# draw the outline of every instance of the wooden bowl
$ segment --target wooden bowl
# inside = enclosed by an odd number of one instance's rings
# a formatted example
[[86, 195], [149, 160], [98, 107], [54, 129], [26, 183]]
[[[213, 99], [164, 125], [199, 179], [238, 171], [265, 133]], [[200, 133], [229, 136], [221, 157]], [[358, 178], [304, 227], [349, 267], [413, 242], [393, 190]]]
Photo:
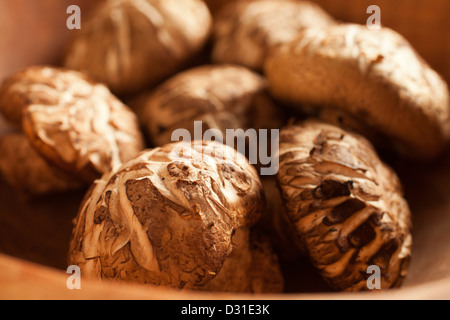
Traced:
[[[293, 299], [429, 299], [450, 299], [450, 166], [450, 150], [439, 159], [429, 164], [415, 164], [399, 159], [390, 159], [390, 163], [397, 171], [402, 179], [413, 214], [414, 230], [414, 242], [413, 257], [406, 282], [401, 289], [372, 293], [345, 294], [332, 292], [306, 261], [281, 261], [287, 282], [286, 293], [280, 295], [252, 296], [229, 294], [182, 292], [153, 287], [82, 281], [82, 290], [69, 291], [66, 286], [66, 256], [74, 218], [83, 195], [83, 191], [38, 199], [27, 199], [17, 194], [0, 180], [0, 299], [185, 299], [262, 298]], [[9, 74], [25, 66], [36, 64], [58, 64], [66, 42], [73, 32], [66, 29], [66, 8], [74, 2], [67, 0], [18, 0], [12, 1], [0, 0], [0, 76], [0, 81]], [[316, 0], [339, 19], [363, 23], [368, 16], [365, 12], [368, 4], [379, 4], [382, 9], [382, 22], [406, 35], [419, 51], [436, 69], [450, 78], [449, 59], [449, 34], [450, 26], [445, 20], [449, 5], [446, 0], [432, 0], [425, 2], [417, 0], [397, 0], [395, 6], [386, 0], [378, 1], [340, 1]], [[77, 0], [82, 9], [82, 17], [89, 13], [92, 1]], [[0, 118], [0, 135], [10, 129]]]

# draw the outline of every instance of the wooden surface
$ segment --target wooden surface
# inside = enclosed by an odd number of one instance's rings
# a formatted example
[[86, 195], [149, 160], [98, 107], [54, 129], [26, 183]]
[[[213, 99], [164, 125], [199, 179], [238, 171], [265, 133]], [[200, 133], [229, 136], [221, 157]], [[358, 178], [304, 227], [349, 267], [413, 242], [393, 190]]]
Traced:
[[170, 300], [241, 299], [245, 300], [254, 299], [281, 299], [285, 300], [292, 299], [325, 299], [329, 300], [338, 299], [363, 299], [367, 300], [388, 299], [448, 299], [450, 295], [450, 280], [443, 280], [430, 282], [405, 289], [382, 292], [361, 293], [354, 294], [342, 293], [338, 294], [328, 293], [302, 294], [264, 295], [259, 296], [236, 294], [213, 294], [197, 292], [182, 292], [160, 288], [121, 284], [91, 281], [81, 281], [81, 290], [68, 290], [66, 283], [69, 274], [28, 262], [0, 255], [0, 284], [0, 299], [33, 299], [74, 300], [78, 299], [89, 300], [132, 300]]
[[[153, 299], [180, 298], [205, 298], [201, 293], [182, 293], [152, 288], [93, 283], [86, 283], [80, 292], [69, 292], [65, 285], [67, 277], [63, 271], [66, 267], [66, 256], [74, 218], [84, 191], [39, 199], [30, 199], [20, 196], [0, 179], [0, 252], [8, 256], [0, 256], [0, 298], [113, 298], [149, 298]], [[412, 208], [414, 227], [414, 246], [410, 272], [403, 289], [384, 293], [375, 297], [398, 298], [450, 298], [450, 151], [434, 163], [423, 165], [396, 159], [388, 159], [398, 172], [405, 186], [407, 198]], [[83, 15], [88, 13], [87, 1], [21, 0], [0, 0], [0, 79], [21, 67], [32, 64], [57, 63], [70, 32], [65, 27], [65, 8], [70, 4], [80, 4], [83, 9]], [[346, 295], [331, 293], [323, 294], [330, 290], [306, 261], [289, 262], [285, 261], [282, 266], [287, 280], [287, 292], [291, 293], [273, 298], [372, 298], [376, 295]], [[319, 0], [343, 19], [355, 20], [361, 9], [344, 11], [336, 7], [333, 1]], [[437, 35], [423, 34], [420, 39], [429, 38], [428, 43], [445, 40], [447, 29], [436, 29]], [[449, 60], [445, 53], [437, 55], [433, 63], [444, 73]], [[409, 30], [413, 15], [409, 12], [403, 28]], [[0, 120], [0, 134], [10, 129]], [[212, 298], [229, 298], [229, 295], [206, 295]], [[384, 14], [390, 14], [401, 19], [402, 14], [388, 11]], [[430, 49], [429, 57], [433, 58], [436, 50]], [[437, 5], [436, 15], [442, 16]], [[10, 259], [10, 255], [24, 260]], [[436, 4], [441, 0], [429, 0]], [[367, 15], [361, 13], [361, 19]], [[42, 266], [31, 264], [25, 260]], [[427, 50], [426, 45], [421, 50]]]

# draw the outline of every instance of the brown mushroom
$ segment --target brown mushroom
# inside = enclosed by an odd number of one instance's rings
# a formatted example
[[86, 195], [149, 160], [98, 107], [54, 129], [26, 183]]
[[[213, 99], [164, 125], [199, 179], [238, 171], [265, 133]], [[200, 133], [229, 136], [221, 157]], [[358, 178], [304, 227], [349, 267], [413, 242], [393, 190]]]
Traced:
[[208, 8], [201, 0], [106, 0], [100, 4], [98, 8], [75, 35], [67, 50], [65, 67], [87, 72], [96, 80], [106, 83], [113, 92], [120, 94], [133, 93], [156, 84], [182, 67], [184, 63], [202, 48], [209, 35], [212, 21]]
[[242, 228], [237, 230], [232, 240], [233, 245], [233, 249], [231, 253], [227, 258], [217, 276], [200, 289], [211, 292], [228, 292], [251, 293], [280, 293], [283, 291], [284, 283], [283, 277], [277, 255], [272, 246], [270, 238], [266, 235], [258, 227], [252, 231], [247, 228]]
[[264, 208], [264, 198], [261, 183], [255, 170], [246, 158], [231, 148], [215, 142], [202, 142], [188, 143], [180, 142], [145, 152], [110, 175], [105, 175], [102, 180], [97, 180], [86, 197], [78, 216], [69, 252], [69, 263], [80, 267], [84, 276], [91, 278], [119, 280], [189, 289], [199, 289], [216, 277], [233, 250], [233, 236], [237, 229], [252, 227], [258, 220]]
[[151, 140], [157, 146], [172, 142], [172, 134], [177, 129], [187, 129], [190, 133], [193, 141], [195, 137], [194, 121], [202, 121], [202, 131], [210, 129], [218, 129], [225, 141], [227, 129], [273, 129], [280, 128], [285, 122], [283, 111], [276, 107], [266, 92], [266, 82], [263, 77], [241, 66], [223, 65], [212, 65], [199, 67], [186, 71], [175, 76], [164, 83], [140, 102], [139, 110], [141, 121], [146, 129]]
[[354, 291], [367, 290], [368, 267], [372, 265], [378, 266], [381, 271], [381, 288], [399, 287], [406, 275], [411, 253], [412, 238], [410, 231], [410, 212], [399, 181], [394, 172], [380, 160], [370, 143], [363, 137], [349, 133], [337, 127], [314, 121], [308, 121], [299, 125], [292, 125], [282, 130], [280, 140], [280, 165], [278, 178], [287, 212], [313, 264], [327, 281], [336, 289]]
[[304, 1], [278, 0], [262, 0], [258, 1], [238, 1], [226, 6], [217, 16], [214, 22], [214, 45], [212, 55], [213, 61], [221, 63], [236, 63], [259, 71], [263, 69], [264, 62], [269, 53], [275, 48], [281, 45], [295, 40], [300, 32], [308, 28], [322, 28], [330, 26], [336, 23], [332, 18], [315, 3]]
[[25, 133], [36, 151], [43, 156], [46, 161], [74, 176], [89, 183], [106, 172], [135, 156], [145, 148], [143, 139], [135, 114], [111, 93], [104, 85], [93, 82], [82, 73], [49, 67], [30, 67], [12, 76], [6, 81], [0, 90], [0, 110], [6, 114], [15, 114], [10, 119], [21, 122]]
[[389, 144], [403, 155], [420, 159], [429, 159], [438, 155], [447, 143], [450, 136], [450, 103], [448, 87], [444, 80], [423, 61], [405, 39], [394, 31], [387, 28], [372, 30], [360, 25], [337, 25], [324, 30], [310, 29], [303, 32], [297, 40], [275, 50], [266, 62], [265, 70], [271, 93], [277, 98], [301, 108], [303, 104], [309, 104], [317, 108], [330, 107], [343, 110], [368, 127], [387, 137], [384, 144]]
[[0, 172], [7, 182], [17, 190], [23, 193], [35, 196], [45, 195], [59, 192], [73, 190], [82, 187], [82, 183], [64, 172], [52, 166], [44, 160], [40, 154], [34, 150], [26, 136], [21, 133], [11, 133], [3, 135], [0, 139]]

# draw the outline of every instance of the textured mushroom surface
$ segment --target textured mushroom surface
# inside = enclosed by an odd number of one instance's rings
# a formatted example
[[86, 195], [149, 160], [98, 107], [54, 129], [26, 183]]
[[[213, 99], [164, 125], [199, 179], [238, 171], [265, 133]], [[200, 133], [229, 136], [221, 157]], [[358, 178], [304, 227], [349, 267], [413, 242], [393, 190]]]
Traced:
[[48, 67], [31, 67], [14, 75], [6, 81], [1, 90], [1, 105], [11, 109], [11, 113], [18, 114], [14, 118], [21, 119], [23, 128], [32, 145], [48, 162], [65, 171], [89, 183], [106, 172], [135, 156], [145, 148], [137, 119], [133, 112], [123, 104], [103, 85], [92, 82], [81, 73]]
[[43, 195], [76, 189], [82, 187], [82, 183], [60, 170], [51, 166], [35, 151], [24, 134], [20, 133], [2, 135], [0, 139], [0, 172], [7, 182], [19, 191], [31, 195]]
[[266, 62], [265, 71], [268, 78], [270, 91], [275, 97], [299, 107], [303, 104], [310, 104], [319, 108], [325, 106], [343, 109], [362, 123], [388, 137], [384, 144], [392, 144], [397, 151], [405, 155], [420, 159], [431, 159], [440, 153], [448, 140], [450, 133], [450, 102], [448, 88], [444, 80], [423, 61], [404, 38], [390, 29], [371, 30], [364, 26], [354, 25], [339, 25], [331, 27], [326, 31], [309, 29], [302, 33], [298, 40], [276, 49]]
[[25, 69], [14, 74], [5, 80], [0, 88], [0, 111], [8, 122], [20, 127], [22, 124], [22, 116], [25, 109], [31, 105], [59, 105], [64, 104], [78, 97], [84, 97], [90, 94], [92, 90], [92, 82], [86, 77], [80, 73], [65, 71], [51, 67], [46, 67], [36, 66]]
[[368, 126], [364, 121], [362, 121], [356, 116], [348, 111], [331, 106], [318, 108], [309, 106], [303, 108], [303, 113], [306, 117], [311, 116], [322, 121], [339, 127], [345, 130], [357, 133], [363, 136], [371, 142], [375, 147], [381, 151], [389, 152], [391, 147], [387, 142], [389, 139], [378, 130]]
[[371, 264], [381, 268], [381, 288], [399, 287], [406, 275], [411, 253], [412, 238], [410, 232], [411, 225], [409, 207], [403, 196], [399, 180], [393, 171], [380, 160], [369, 142], [363, 137], [345, 132], [337, 127], [313, 121], [308, 121], [300, 125], [292, 125], [282, 130], [280, 140], [280, 165], [278, 178], [287, 211], [312, 262], [326, 280], [336, 289], [352, 291], [366, 290], [367, 269]]
[[65, 66], [72, 69], [85, 71], [97, 80], [106, 83], [114, 93], [133, 93], [150, 86], [154, 85], [176, 71], [195, 53], [199, 51], [209, 36], [212, 21], [208, 8], [201, 0], [106, 0], [100, 4], [97, 11], [87, 20], [83, 22], [82, 29], [78, 31], [68, 48], [65, 60]]
[[310, 28], [322, 28], [335, 24], [334, 20], [316, 4], [304, 1], [273, 0], [250, 1], [235, 2], [227, 6], [217, 15], [214, 24], [214, 46], [212, 56], [214, 61], [222, 63], [233, 63], [240, 64], [259, 71], [263, 68], [264, 61], [272, 49], [282, 44], [288, 43], [296, 39], [300, 31]]
[[192, 144], [180, 142], [145, 152], [121, 167], [118, 171], [95, 182], [81, 207], [73, 234], [69, 255], [69, 263], [80, 267], [84, 276], [91, 278], [119, 280], [189, 289], [201, 288], [217, 275], [233, 248], [232, 241], [233, 235], [238, 228], [250, 228], [257, 222], [264, 208], [264, 198], [261, 183], [254, 168], [249, 164], [247, 159], [230, 147], [214, 142], [199, 142]]
[[225, 140], [226, 134], [226, 129], [271, 129], [280, 128], [284, 123], [283, 112], [275, 106], [266, 93], [267, 84], [264, 78], [244, 67], [228, 65], [221, 65], [217, 66], [203, 66], [183, 72], [168, 80], [141, 102], [143, 106], [139, 107], [142, 113], [141, 120], [146, 128], [151, 139], [158, 146], [172, 142], [172, 133], [177, 129], [188, 129], [193, 140], [195, 138], [194, 121], [201, 121], [203, 131], [210, 129], [216, 129], [220, 131]]
[[281, 293], [283, 290], [284, 282], [279, 263], [278, 257], [273, 248], [269, 238], [257, 229], [252, 231], [247, 228], [242, 228], [237, 230], [232, 240], [233, 246], [233, 250], [226, 260], [223, 266], [215, 278], [206, 284], [201, 290], [213, 292], [229, 292], [252, 293]]

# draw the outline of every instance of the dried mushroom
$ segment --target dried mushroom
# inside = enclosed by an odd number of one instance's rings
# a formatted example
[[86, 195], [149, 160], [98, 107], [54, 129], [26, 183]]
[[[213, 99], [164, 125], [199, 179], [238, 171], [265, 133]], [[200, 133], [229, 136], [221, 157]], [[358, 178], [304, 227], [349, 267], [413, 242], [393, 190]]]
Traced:
[[336, 289], [354, 291], [367, 289], [367, 268], [371, 265], [379, 266], [381, 273], [381, 288], [398, 287], [406, 275], [411, 253], [412, 238], [410, 232], [411, 225], [408, 205], [403, 196], [401, 185], [395, 173], [379, 159], [370, 143], [363, 137], [346, 132], [334, 126], [314, 121], [308, 121], [302, 124], [289, 126], [282, 130], [280, 138], [280, 164], [278, 179], [287, 212], [312, 262], [326, 280]]
[[1, 98], [0, 110], [10, 107], [22, 115], [22, 126], [33, 147], [50, 163], [72, 175], [89, 183], [106, 172], [135, 156], [145, 148], [137, 119], [134, 113], [114, 96], [110, 92], [104, 85], [92, 82], [82, 74], [77, 72], [47, 67], [31, 67], [18, 73], [5, 82], [1, 90]]
[[142, 116], [140, 117], [153, 143], [159, 146], [171, 142], [172, 133], [177, 129], [188, 129], [193, 138], [195, 134], [194, 121], [202, 121], [202, 130], [217, 129], [226, 137], [226, 129], [271, 129], [281, 127], [284, 122], [283, 113], [273, 104], [266, 91], [266, 80], [259, 75], [243, 67], [227, 65], [219, 65], [217, 66], [203, 66], [183, 72], [168, 80], [141, 102], [142, 106], [138, 107]]
[[70, 246], [69, 263], [80, 267], [84, 276], [91, 278], [119, 280], [189, 289], [200, 289], [217, 276], [227, 258], [233, 251], [233, 236], [236, 230], [253, 226], [258, 220], [264, 208], [264, 198], [261, 183], [255, 170], [246, 158], [231, 148], [215, 142], [196, 142], [192, 144], [180, 142], [145, 152], [121, 167], [118, 171], [95, 182], [80, 209]]
[[237, 230], [232, 240], [233, 245], [233, 249], [216, 277], [206, 284], [201, 290], [213, 292], [229, 292], [252, 293], [278, 293], [283, 292], [284, 282], [277, 255], [272, 246], [270, 239], [259, 230], [250, 230], [247, 228], [242, 228]]
[[240, 64], [259, 71], [263, 69], [264, 62], [267, 56], [275, 47], [295, 40], [298, 36], [299, 32], [308, 28], [322, 28], [335, 24], [334, 20], [316, 4], [304, 1], [274, 0], [246, 1], [235, 2], [229, 5], [218, 14], [214, 22], [214, 45], [212, 55], [214, 61], [222, 63], [233, 63]]
[[22, 117], [24, 109], [31, 105], [60, 105], [66, 103], [68, 98], [86, 97], [92, 90], [92, 82], [85, 76], [80, 73], [66, 71], [51, 67], [34, 66], [15, 73], [4, 81], [0, 88], [0, 111], [8, 122], [19, 127], [22, 125]]
[[290, 262], [297, 261], [305, 256], [305, 250], [302, 243], [299, 239], [295, 228], [288, 216], [283, 204], [283, 200], [275, 176], [265, 176], [261, 177], [266, 200], [266, 209], [258, 225], [259, 228], [265, 232], [271, 239], [271, 241], [280, 259], [286, 262]]
[[388, 137], [384, 144], [392, 143], [394, 148], [402, 154], [420, 159], [429, 159], [439, 154], [447, 142], [450, 135], [450, 103], [448, 87], [444, 80], [423, 61], [404, 38], [390, 29], [371, 30], [364, 26], [354, 25], [338, 25], [325, 30], [310, 29], [303, 32], [296, 41], [274, 50], [266, 62], [265, 70], [268, 78], [270, 91], [277, 98], [300, 107], [303, 103], [318, 107], [332, 107], [344, 110], [366, 126]]
[[367, 139], [378, 149], [382, 152], [389, 153], [391, 146], [385, 144], [388, 138], [380, 132], [380, 131], [370, 127], [366, 124], [358, 119], [355, 115], [343, 109], [339, 109], [332, 106], [326, 106], [318, 108], [314, 106], [303, 105], [301, 113], [299, 114], [305, 118], [312, 117], [319, 120], [339, 127], [347, 131], [354, 132], [365, 137]]
[[68, 48], [64, 66], [73, 69], [85, 71], [97, 80], [106, 83], [114, 93], [132, 93], [156, 84], [177, 70], [203, 46], [209, 35], [212, 21], [208, 8], [201, 0], [107, 0], [102, 2], [89, 20], [84, 22], [82, 29], [78, 31]]
[[78, 181], [73, 179], [72, 177], [47, 163], [34, 149], [25, 135], [21, 133], [3, 135], [0, 139], [0, 172], [7, 182], [21, 192], [32, 195], [44, 195], [81, 188], [82, 184]]

